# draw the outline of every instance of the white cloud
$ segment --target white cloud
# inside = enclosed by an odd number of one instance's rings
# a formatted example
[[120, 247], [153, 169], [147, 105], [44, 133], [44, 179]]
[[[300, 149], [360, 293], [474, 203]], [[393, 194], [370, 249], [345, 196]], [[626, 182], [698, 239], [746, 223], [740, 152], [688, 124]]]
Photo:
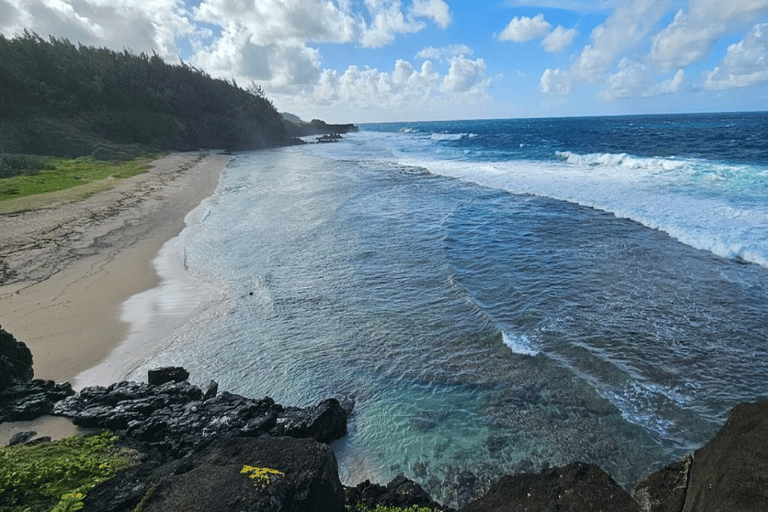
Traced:
[[450, 68], [448, 73], [444, 78], [441, 87], [442, 91], [453, 93], [460, 93], [472, 91], [481, 91], [490, 85], [490, 81], [485, 78], [487, 66], [483, 59], [470, 60], [462, 55], [450, 59]]
[[452, 22], [452, 17], [449, 6], [442, 0], [415, 0], [410, 9], [411, 16], [416, 17], [421, 17], [430, 18], [443, 28], [446, 28]]
[[329, 112], [343, 108], [347, 112], [366, 113], [380, 119], [390, 118], [395, 112], [406, 112], [423, 113], [432, 109], [432, 115], [440, 115], [436, 108], [444, 109], [450, 105], [466, 108], [486, 99], [486, 90], [490, 85], [490, 80], [486, 75], [486, 63], [481, 59], [472, 60], [461, 55], [451, 57], [447, 72], [441, 73], [430, 60], [425, 60], [419, 68], [404, 60], [397, 60], [391, 71], [351, 66], [342, 73], [327, 69], [322, 72], [315, 88], [305, 95], [277, 98], [288, 107], [300, 109], [302, 105], [320, 105]]
[[544, 37], [549, 32], [551, 25], [544, 20], [543, 14], [539, 14], [533, 18], [527, 17], [514, 17], [497, 37], [501, 41], [510, 41], [520, 43], [527, 42], [540, 37]]
[[571, 45], [578, 34], [577, 29], [566, 29], [562, 26], [558, 26], [544, 37], [542, 44], [547, 52], [559, 52]]
[[[195, 21], [209, 23], [222, 27], [238, 25], [253, 44], [265, 45], [283, 41], [346, 42], [354, 40], [359, 29], [359, 21], [355, 19], [351, 13], [328, 1], [320, 2], [313, 0], [296, 0], [289, 2], [278, 0], [260, 0], [256, 2], [244, 2], [237, 0], [204, 0], [193, 10]], [[381, 18], [384, 13], [375, 13]]]
[[604, 88], [601, 92], [601, 96], [605, 99], [626, 98], [636, 96], [638, 91], [643, 85], [647, 71], [646, 66], [641, 63], [624, 58], [619, 63], [617, 72], [609, 75]]
[[646, 97], [655, 96], [665, 94], [672, 94], [680, 91], [685, 81], [685, 73], [683, 69], [678, 69], [673, 77], [668, 80], [663, 81], [658, 84], [648, 88], [642, 95]]
[[542, 44], [546, 52], [559, 52], [571, 45], [578, 34], [577, 29], [566, 29], [560, 25], [550, 32], [551, 24], [545, 20], [541, 13], [533, 18], [527, 17], [514, 17], [504, 29], [496, 38], [500, 41], [510, 41], [518, 43], [524, 43], [539, 38], [543, 38]]
[[455, 44], [447, 47], [439, 48], [435, 48], [431, 46], [423, 49], [417, 53], [416, 57], [420, 59], [432, 59], [440, 61], [443, 61], [450, 57], [462, 55], [472, 55], [473, 51], [467, 46], [463, 44]]
[[606, 76], [606, 72], [619, 60], [626, 58], [625, 54], [641, 45], [647, 38], [667, 9], [670, 0], [633, 0], [618, 5], [603, 24], [596, 26], [591, 33], [591, 44], [586, 45], [574, 62], [568, 69], [545, 70], [540, 81], [540, 90], [545, 93], [569, 94], [575, 83], [609, 81], [607, 90], [622, 94], [627, 88], [625, 82], [633, 77], [634, 69], [625, 62], [613, 76]]
[[625, 58], [618, 63], [616, 72], [608, 76], [600, 93], [601, 99], [612, 100], [620, 98], [650, 97], [678, 92], [684, 83], [685, 73], [681, 68], [670, 79], [655, 83], [656, 77], [645, 64]]
[[539, 88], [542, 93], [549, 94], [553, 93], [556, 94], [566, 95], [570, 93], [570, 82], [565, 75], [567, 74], [559, 68], [553, 69], [547, 69], [544, 71], [540, 80]]
[[149, 3], [136, 0], [118, 0], [112, 3], [101, 0], [12, 0], [2, 2], [2, 11], [10, 11], [0, 18], [0, 32], [10, 36], [22, 33], [25, 28], [46, 38], [50, 35], [66, 38], [74, 42], [91, 46], [130, 49], [135, 52], [156, 52], [166, 59], [174, 60], [178, 57], [174, 39], [179, 35], [189, 35], [195, 31], [182, 2], [175, 0], [157, 0]]
[[726, 55], [715, 69], [708, 73], [704, 85], [708, 89], [719, 90], [738, 87], [744, 87], [768, 80], [768, 24], [764, 23], [754, 26], [743, 40], [729, 46]]
[[718, 40], [725, 34], [749, 20], [768, 14], [768, 0], [753, 0], [724, 2], [712, 0], [690, 0], [689, 11], [678, 10], [672, 22], [654, 37], [650, 56], [665, 69], [687, 66], [707, 56]]

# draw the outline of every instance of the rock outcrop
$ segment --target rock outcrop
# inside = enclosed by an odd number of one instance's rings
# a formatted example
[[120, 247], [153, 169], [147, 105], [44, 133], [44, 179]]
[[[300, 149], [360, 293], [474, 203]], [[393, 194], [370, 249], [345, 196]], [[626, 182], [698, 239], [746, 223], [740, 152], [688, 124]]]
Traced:
[[576, 462], [562, 468], [549, 468], [538, 474], [520, 474], [513, 476], [505, 476], [493, 485], [486, 495], [461, 509], [462, 512], [553, 512], [557, 511], [590, 512], [638, 512], [639, 508], [630, 495], [615, 482], [612, 478], [596, 465]]
[[0, 327], [0, 422], [31, 420], [40, 416], [51, 413], [55, 402], [75, 393], [68, 383], [58, 384], [50, 380], [33, 379], [32, 356], [31, 352], [23, 342], [18, 341], [9, 333]]
[[670, 464], [661, 470], [647, 477], [633, 488], [631, 494], [638, 504], [642, 512], [682, 512], [685, 501], [691, 465], [693, 460], [690, 454], [686, 454], [680, 461]]
[[[127, 437], [147, 447], [156, 449], [168, 458], [179, 458], [197, 451], [218, 439], [236, 437], [284, 436], [298, 438], [313, 438], [321, 442], [329, 442], [345, 435], [347, 419], [353, 405], [345, 410], [337, 399], [328, 399], [311, 408], [284, 407], [267, 397], [257, 400], [226, 392], [217, 395], [215, 383], [210, 384], [207, 393], [186, 381], [176, 382], [176, 376], [185, 374], [176, 370], [156, 373], [152, 381], [164, 383], [157, 385], [122, 381], [106, 388], [98, 386], [83, 389], [79, 394], [58, 402], [54, 408], [54, 414], [71, 418], [75, 424], [83, 427], [102, 428], [123, 432]], [[157, 374], [166, 376], [157, 380]]]
[[[191, 456], [161, 464], [146, 463], [140, 467], [122, 473], [112, 480], [97, 487], [86, 496], [83, 509], [94, 512], [128, 512], [134, 510], [143, 499], [142, 510], [146, 512], [327, 512], [341, 512], [345, 510], [343, 489], [339, 480], [336, 459], [330, 447], [310, 439], [275, 437], [271, 438], [230, 438], [217, 440]], [[257, 469], [272, 469], [265, 478], [250, 478]], [[253, 468], [252, 472], [242, 470], [247, 466]]]
[[684, 512], [719, 512], [734, 511], [747, 512], [768, 511], [768, 402], [741, 403], [731, 410], [727, 421], [715, 438], [695, 452], [685, 502]]
[[31, 352], [23, 342], [18, 341], [9, 333], [0, 327], [0, 393], [11, 387], [30, 380], [33, 378], [32, 356]]
[[427, 492], [422, 489], [418, 484], [401, 475], [393, 479], [386, 487], [367, 480], [354, 487], [345, 487], [347, 505], [354, 510], [358, 506], [362, 506], [366, 509], [374, 509], [378, 506], [409, 508], [414, 506], [430, 508], [434, 510], [447, 511], [452, 510], [433, 501]]

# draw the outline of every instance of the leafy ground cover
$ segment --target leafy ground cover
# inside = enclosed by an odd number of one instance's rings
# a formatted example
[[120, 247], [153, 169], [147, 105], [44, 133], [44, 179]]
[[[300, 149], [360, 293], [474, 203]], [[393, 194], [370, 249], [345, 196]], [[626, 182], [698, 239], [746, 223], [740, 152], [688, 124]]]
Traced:
[[0, 170], [5, 167], [4, 171], [0, 173], [0, 214], [6, 213], [44, 208], [52, 205], [80, 201], [96, 193], [113, 188], [118, 180], [146, 172], [156, 155], [141, 156], [128, 161], [115, 163], [97, 160], [91, 157], [85, 157], [70, 159], [24, 155], [2, 155], [0, 162]]
[[97, 484], [110, 478], [135, 462], [135, 451], [115, 445], [119, 438], [107, 430], [91, 436], [74, 436], [57, 441], [30, 446], [13, 446], [0, 449], [0, 510], [12, 512], [64, 511], [77, 510], [82, 507], [82, 498]]

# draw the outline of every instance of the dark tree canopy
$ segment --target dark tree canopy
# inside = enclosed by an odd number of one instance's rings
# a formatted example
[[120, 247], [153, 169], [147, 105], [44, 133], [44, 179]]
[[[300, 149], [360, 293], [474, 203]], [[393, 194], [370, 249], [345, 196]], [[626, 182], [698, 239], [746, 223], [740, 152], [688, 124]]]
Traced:
[[215, 78], [187, 64], [173, 65], [165, 63], [158, 55], [135, 54], [73, 44], [66, 39], [52, 37], [46, 41], [36, 34], [25, 31], [23, 35], [8, 39], [0, 34], [0, 151], [21, 153], [56, 154], [71, 156], [90, 154], [94, 146], [104, 142], [116, 144], [145, 144], [164, 149], [187, 150], [210, 148], [240, 150], [282, 145], [289, 141], [280, 115], [258, 85], [253, 84], [245, 91], [234, 82]]

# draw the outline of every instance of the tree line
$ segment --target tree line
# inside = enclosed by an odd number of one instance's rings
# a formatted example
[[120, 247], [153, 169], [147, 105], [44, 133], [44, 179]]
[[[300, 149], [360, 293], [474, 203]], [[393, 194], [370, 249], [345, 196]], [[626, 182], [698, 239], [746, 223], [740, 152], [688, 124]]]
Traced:
[[242, 150], [283, 145], [290, 142], [280, 115], [259, 86], [252, 84], [247, 90], [240, 87], [233, 81], [213, 78], [203, 71], [187, 64], [167, 64], [157, 54], [149, 55], [72, 44], [68, 39], [51, 37], [47, 41], [36, 34], [27, 31], [10, 39], [0, 34], [0, 150], [9, 153], [53, 154], [63, 156], [80, 156], [92, 153], [94, 147], [104, 143], [150, 145], [159, 149], [192, 150], [210, 148]]

